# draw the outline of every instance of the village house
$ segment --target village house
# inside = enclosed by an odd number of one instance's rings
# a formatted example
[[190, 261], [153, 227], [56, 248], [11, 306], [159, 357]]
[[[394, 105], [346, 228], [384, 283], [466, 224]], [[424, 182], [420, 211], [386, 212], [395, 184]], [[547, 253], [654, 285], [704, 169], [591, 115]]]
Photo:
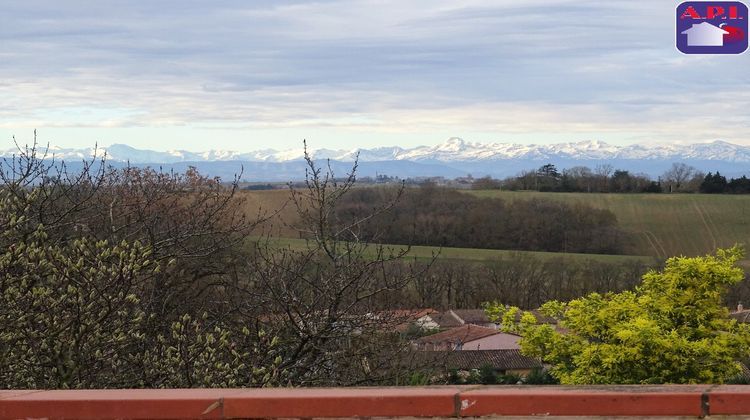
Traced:
[[473, 350], [489, 350], [512, 349], [520, 349], [520, 336], [513, 334], [500, 332], [496, 329], [483, 327], [469, 324], [454, 328], [414, 340], [413, 345], [417, 350], [432, 351]]
[[411, 328], [416, 328], [420, 330], [427, 331], [437, 329], [440, 327], [432, 318], [440, 312], [430, 308], [424, 308], [420, 309], [401, 309], [382, 311], [372, 315], [373, 320], [384, 322], [391, 325], [396, 325], [395, 329], [399, 332], [405, 332]]
[[[426, 330], [429, 329], [436, 329], [445, 330], [465, 325], [474, 325], [487, 328], [500, 329], [499, 323], [492, 322], [483, 309], [450, 309], [443, 312], [434, 311], [425, 314], [414, 323]], [[531, 310], [530, 313], [535, 316], [538, 322], [543, 324], [557, 325], [557, 320], [542, 314], [537, 310]], [[517, 313], [516, 322], [520, 321], [521, 313]]]

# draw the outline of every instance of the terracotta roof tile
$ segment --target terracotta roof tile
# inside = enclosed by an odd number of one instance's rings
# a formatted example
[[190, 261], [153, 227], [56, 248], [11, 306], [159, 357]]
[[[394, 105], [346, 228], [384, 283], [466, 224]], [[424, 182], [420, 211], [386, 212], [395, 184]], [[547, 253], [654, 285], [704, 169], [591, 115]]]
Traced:
[[463, 325], [457, 318], [448, 311], [447, 311], [436, 314], [430, 316], [432, 320], [438, 324], [440, 328], [453, 328], [458, 327]]
[[491, 322], [483, 309], [454, 309], [453, 312], [466, 322], [464, 323], [477, 324], [485, 324]]
[[734, 312], [730, 313], [730, 317], [737, 320], [739, 322], [746, 323], [750, 323], [750, 310], [742, 310], [744, 311]]
[[465, 343], [482, 338], [500, 333], [500, 331], [490, 328], [473, 325], [464, 325], [464, 326], [453, 328], [449, 330], [419, 338], [416, 342], [420, 344], [460, 343]]
[[443, 367], [447, 369], [454, 369], [463, 370], [478, 369], [486, 365], [489, 365], [498, 370], [542, 368], [542, 364], [539, 360], [522, 355], [518, 349], [504, 349], [502, 350], [467, 350], [445, 351], [423, 351], [420, 357], [435, 367]]

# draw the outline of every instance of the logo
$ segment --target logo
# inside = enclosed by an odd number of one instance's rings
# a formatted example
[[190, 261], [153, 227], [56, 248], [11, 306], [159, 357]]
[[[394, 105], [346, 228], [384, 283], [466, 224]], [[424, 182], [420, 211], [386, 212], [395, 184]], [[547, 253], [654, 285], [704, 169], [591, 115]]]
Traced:
[[748, 8], [744, 3], [735, 1], [725, 2], [691, 1], [682, 3], [676, 8], [676, 45], [678, 50], [686, 54], [739, 54], [748, 49]]

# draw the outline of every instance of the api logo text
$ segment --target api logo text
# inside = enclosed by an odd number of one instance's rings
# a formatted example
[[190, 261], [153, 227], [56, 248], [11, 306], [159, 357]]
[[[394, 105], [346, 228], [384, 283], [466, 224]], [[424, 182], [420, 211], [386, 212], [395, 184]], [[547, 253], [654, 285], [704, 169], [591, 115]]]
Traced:
[[681, 3], [676, 10], [676, 45], [678, 50], [686, 54], [739, 54], [748, 49], [748, 8], [743, 2], [705, 2], [693, 1]]

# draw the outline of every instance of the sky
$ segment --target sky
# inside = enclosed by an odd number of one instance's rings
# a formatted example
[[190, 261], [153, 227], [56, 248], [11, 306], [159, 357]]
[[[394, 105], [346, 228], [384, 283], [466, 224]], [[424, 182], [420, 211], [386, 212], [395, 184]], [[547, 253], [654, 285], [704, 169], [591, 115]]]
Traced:
[[315, 148], [349, 149], [358, 147], [435, 145], [455, 136], [469, 141], [534, 144], [597, 140], [613, 144], [688, 143], [719, 140], [750, 146], [750, 52], [734, 56], [683, 55], [674, 48], [675, 1], [465, 0], [333, 1], [170, 1], [70, 1], [2, 0], [0, 10], [0, 145], [11, 148], [13, 135], [20, 143], [29, 142], [37, 128], [40, 142], [62, 147], [86, 147], [119, 143], [156, 150], [189, 150], [228, 149], [241, 151], [298, 148], [304, 138]]

